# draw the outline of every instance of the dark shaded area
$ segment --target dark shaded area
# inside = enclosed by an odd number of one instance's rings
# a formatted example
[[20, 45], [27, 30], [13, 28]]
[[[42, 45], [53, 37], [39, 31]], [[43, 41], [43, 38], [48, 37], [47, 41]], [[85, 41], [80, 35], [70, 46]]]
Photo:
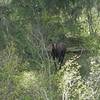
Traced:
[[[60, 68], [59, 69], [61, 69], [61, 65], [63, 62], [65, 56], [66, 50], [65, 44], [63, 43], [51, 43], [50, 45], [49, 43], [48, 50], [49, 53], [55, 62], [56, 58], [59, 65], [60, 63]], [[57, 66], [55, 63], [56, 71], [58, 69]]]

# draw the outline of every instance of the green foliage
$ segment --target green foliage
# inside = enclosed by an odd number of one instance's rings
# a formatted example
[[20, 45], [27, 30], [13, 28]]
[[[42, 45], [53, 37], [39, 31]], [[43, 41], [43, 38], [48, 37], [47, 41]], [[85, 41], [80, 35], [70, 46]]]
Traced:
[[22, 70], [26, 70], [28, 67], [26, 62], [26, 64], [22, 63], [22, 61], [18, 56], [16, 53], [16, 49], [12, 41], [11, 44], [8, 45], [6, 49], [5, 49], [1, 52], [0, 53], [0, 57], [1, 55], [0, 60], [0, 66], [1, 64], [0, 69], [0, 73], [1, 77], [0, 78], [1, 82], [0, 83], [0, 91], [2, 94], [0, 95], [0, 99], [6, 99], [10, 100], [14, 99], [16, 90], [15, 87], [16, 89], [16, 84], [14, 83], [15, 81], [15, 76], [19, 74]]
[[[100, 75], [99, 69], [100, 65], [99, 59], [100, 49], [100, 22], [99, 24], [100, 18], [100, 1], [98, 0], [40, 0], [0, 0], [0, 100], [34, 100], [32, 99], [39, 100], [60, 100], [65, 98], [69, 100], [100, 100], [100, 87], [99, 83], [100, 83], [99, 79]], [[47, 47], [51, 38], [53, 42], [66, 42], [66, 48], [82, 48], [87, 50], [81, 54], [79, 53], [76, 55], [80, 55], [79, 62], [73, 52], [71, 54], [69, 53], [66, 54], [65, 65], [62, 66], [62, 69], [56, 72], [55, 69], [53, 60], [48, 57]], [[81, 74], [87, 72], [85, 76]], [[72, 55], [74, 57], [71, 59]]]
[[81, 66], [76, 62], [77, 57], [73, 57], [73, 58], [70, 59], [72, 60], [67, 61], [63, 67], [58, 73], [57, 75], [58, 79], [57, 80], [59, 84], [59, 90], [63, 92], [61, 92], [62, 94], [62, 98], [65, 98], [69, 100], [82, 100], [80, 99], [79, 98], [79, 92], [80, 90], [78, 89], [81, 89], [83, 83], [82, 82], [82, 78], [81, 78], [79, 70]]
[[79, 65], [76, 60], [78, 58], [74, 57], [72, 59], [66, 62], [62, 69], [63, 70], [60, 70], [57, 74], [56, 79], [58, 83], [58, 87], [60, 92], [61, 90], [62, 98], [65, 98], [69, 100], [87, 100], [85, 99], [91, 100], [89, 99], [94, 100], [99, 100], [100, 96], [99, 91], [100, 91], [100, 87], [99, 82], [100, 72], [99, 70], [100, 64], [96, 62], [97, 58], [93, 57], [95, 58], [90, 58], [91, 66], [91, 71], [89, 77], [87, 79], [83, 80], [81, 76], [79, 71], [80, 67], [83, 67]]

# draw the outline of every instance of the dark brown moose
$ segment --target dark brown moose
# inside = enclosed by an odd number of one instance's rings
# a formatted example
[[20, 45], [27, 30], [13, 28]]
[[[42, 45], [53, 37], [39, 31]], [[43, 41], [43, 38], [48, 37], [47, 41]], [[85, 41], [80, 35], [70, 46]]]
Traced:
[[49, 56], [50, 54], [53, 59], [55, 64], [56, 69], [58, 69], [56, 64], [55, 60], [57, 60], [59, 65], [60, 65], [59, 69], [61, 69], [61, 66], [63, 62], [65, 56], [66, 50], [65, 44], [61, 42], [62, 43], [53, 43], [49, 44], [48, 48], [49, 50]]

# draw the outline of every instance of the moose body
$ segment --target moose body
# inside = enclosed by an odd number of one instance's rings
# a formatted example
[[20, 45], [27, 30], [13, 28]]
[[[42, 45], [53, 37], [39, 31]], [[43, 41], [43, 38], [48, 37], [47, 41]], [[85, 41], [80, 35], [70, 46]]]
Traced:
[[[60, 66], [59, 70], [61, 68], [61, 64], [62, 64], [65, 56], [66, 50], [65, 44], [61, 42], [62, 43], [53, 43], [49, 45], [49, 56], [50, 54], [54, 61], [57, 59], [58, 63]], [[56, 64], [55, 63], [55, 65], [56, 65]], [[56, 69], [57, 69], [57, 68], [56, 67]]]

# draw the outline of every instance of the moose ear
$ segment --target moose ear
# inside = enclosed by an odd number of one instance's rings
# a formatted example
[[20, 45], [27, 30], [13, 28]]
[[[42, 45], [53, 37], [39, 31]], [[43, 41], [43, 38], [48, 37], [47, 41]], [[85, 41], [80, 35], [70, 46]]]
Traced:
[[49, 39], [48, 42], [49, 43], [51, 44], [53, 42], [52, 39]]

